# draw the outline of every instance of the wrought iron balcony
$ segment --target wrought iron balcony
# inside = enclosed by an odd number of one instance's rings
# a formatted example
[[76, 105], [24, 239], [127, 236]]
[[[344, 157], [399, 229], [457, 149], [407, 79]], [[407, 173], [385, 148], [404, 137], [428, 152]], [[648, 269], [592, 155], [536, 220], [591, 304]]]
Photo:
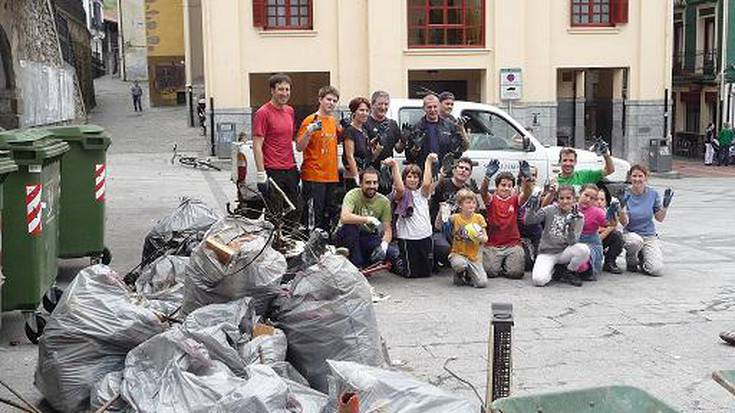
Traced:
[[675, 53], [673, 59], [673, 74], [676, 76], [715, 76], [718, 74], [719, 62], [719, 52], [714, 48], [709, 50], [700, 50], [695, 52]]

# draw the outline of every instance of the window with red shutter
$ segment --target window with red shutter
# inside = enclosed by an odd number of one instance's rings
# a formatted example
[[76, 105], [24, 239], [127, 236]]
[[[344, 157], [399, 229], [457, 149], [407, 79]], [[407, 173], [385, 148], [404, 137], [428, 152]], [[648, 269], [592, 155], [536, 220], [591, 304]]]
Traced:
[[313, 28], [313, 7], [312, 0], [263, 0], [264, 4], [264, 17], [265, 23], [262, 27], [267, 30], [308, 30]]
[[266, 22], [265, 17], [265, 10], [266, 0], [253, 0], [253, 27], [265, 27]]
[[629, 0], [612, 0], [612, 22], [615, 24], [623, 24], [628, 23]]
[[413, 48], [469, 48], [484, 47], [485, 27], [485, 0], [407, 0], [408, 20], [407, 24], [408, 34], [408, 47]]
[[614, 25], [612, 17], [613, 7], [618, 0], [571, 0], [571, 22], [572, 26], [610, 26]]

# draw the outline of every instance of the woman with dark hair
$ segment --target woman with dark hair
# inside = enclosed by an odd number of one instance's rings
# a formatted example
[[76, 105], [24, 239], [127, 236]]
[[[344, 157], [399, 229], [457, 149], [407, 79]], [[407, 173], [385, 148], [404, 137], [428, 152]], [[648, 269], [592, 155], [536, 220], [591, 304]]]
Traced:
[[360, 185], [358, 179], [359, 172], [372, 163], [373, 159], [379, 155], [383, 148], [378, 144], [371, 144], [368, 138], [368, 133], [364, 126], [370, 113], [371, 105], [369, 100], [363, 97], [355, 97], [349, 103], [349, 108], [352, 114], [350, 124], [344, 130], [342, 135], [343, 141], [343, 164], [345, 168], [345, 180], [348, 190]]
[[624, 227], [624, 236], [627, 264], [627, 270], [632, 271], [639, 271], [650, 276], [662, 276], [664, 267], [663, 256], [654, 221], [663, 222], [674, 194], [670, 188], [666, 189], [663, 197], [653, 188], [647, 185], [649, 170], [644, 166], [638, 164], [632, 166], [628, 173], [628, 181], [632, 184], [623, 196], [620, 220]]
[[[597, 203], [599, 207], [606, 211], [608, 221], [608, 225], [599, 229], [598, 233], [602, 241], [604, 258], [603, 271], [615, 274], [621, 274], [622, 270], [617, 266], [616, 261], [617, 257], [622, 253], [624, 244], [622, 232], [617, 229], [619, 218], [619, 202], [616, 198], [612, 198], [608, 192], [607, 188], [602, 186], [598, 194]], [[611, 200], [609, 206], [607, 199]]]

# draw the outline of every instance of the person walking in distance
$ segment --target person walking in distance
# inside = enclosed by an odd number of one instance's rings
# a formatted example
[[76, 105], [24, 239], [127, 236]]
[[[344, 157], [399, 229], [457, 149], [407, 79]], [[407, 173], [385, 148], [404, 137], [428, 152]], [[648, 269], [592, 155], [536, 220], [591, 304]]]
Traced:
[[298, 210], [288, 212], [286, 217], [290, 222], [298, 223], [300, 216], [298, 209], [299, 201], [299, 172], [296, 165], [293, 150], [294, 125], [295, 121], [293, 108], [287, 104], [290, 98], [292, 82], [289, 76], [279, 73], [270, 77], [268, 81], [271, 95], [271, 99], [257, 110], [253, 117], [253, 149], [256, 167], [256, 179], [258, 188], [272, 212], [279, 214], [283, 212], [286, 204], [280, 193], [270, 185], [270, 179], [281, 189], [288, 199]]
[[303, 198], [305, 205], [302, 217], [302, 223], [311, 229], [315, 227], [330, 231], [328, 206], [335, 188], [339, 181], [338, 172], [338, 138], [342, 131], [332, 113], [339, 100], [339, 92], [334, 86], [323, 86], [318, 93], [319, 108], [317, 112], [308, 116], [304, 119], [298, 132], [296, 149], [304, 154], [301, 173]]
[[719, 149], [717, 155], [717, 166], [722, 166], [720, 165], [728, 166], [730, 162], [730, 146], [732, 145], [733, 139], [735, 135], [728, 122], [724, 122], [723, 127], [718, 136]]
[[136, 79], [130, 89], [131, 95], [133, 101], [134, 111], [142, 111], [142, 106], [141, 102], [143, 91], [139, 83]]
[[716, 133], [714, 124], [710, 122], [705, 131], [705, 145], [704, 166], [712, 166], [715, 156], [719, 148], [719, 143], [716, 138]]

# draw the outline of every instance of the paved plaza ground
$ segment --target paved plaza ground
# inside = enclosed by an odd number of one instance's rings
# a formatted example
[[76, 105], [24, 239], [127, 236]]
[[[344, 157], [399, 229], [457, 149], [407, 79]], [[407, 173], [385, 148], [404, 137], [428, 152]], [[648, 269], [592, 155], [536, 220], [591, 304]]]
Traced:
[[[735, 261], [732, 187], [735, 167], [721, 168], [715, 174], [693, 162], [676, 162], [684, 177], [676, 180], [653, 179], [654, 187], [671, 186], [677, 192], [665, 223], [659, 225], [667, 268], [663, 277], [656, 278], [630, 273], [615, 276], [604, 273], [600, 280], [579, 288], [567, 285], [532, 286], [529, 274], [522, 280], [491, 279], [486, 290], [452, 286], [448, 272], [427, 279], [407, 280], [383, 272], [369, 279], [377, 291], [390, 297], [376, 304], [381, 331], [388, 343], [391, 356], [402, 369], [439, 386], [472, 397], [472, 392], [441, 369], [446, 359], [455, 357], [451, 369], [484, 390], [489, 315], [491, 302], [510, 302], [514, 305], [513, 364], [513, 394], [526, 394], [614, 384], [636, 385], [683, 412], [722, 412], [735, 410], [735, 399], [709, 377], [717, 369], [735, 369], [735, 348], [726, 345], [716, 336], [721, 330], [735, 328]], [[114, 257], [112, 266], [123, 273], [139, 263], [143, 239], [155, 220], [174, 208], [181, 196], [197, 197], [224, 211], [225, 202], [235, 196], [228, 172], [205, 172], [169, 164], [171, 145], [175, 142], [184, 150], [201, 154], [207, 144], [196, 128], [188, 128], [183, 108], [147, 109], [141, 114], [132, 113], [125, 84], [107, 77], [97, 81], [98, 105], [89, 121], [106, 127], [114, 139], [109, 155], [107, 240]], [[40, 403], [41, 396], [32, 385], [37, 349], [24, 339], [20, 313], [4, 313], [0, 349], [0, 379], [8, 382], [30, 399]], [[68, 280], [87, 262], [82, 259], [62, 262], [61, 277]], [[9, 397], [2, 389], [0, 397]]]

